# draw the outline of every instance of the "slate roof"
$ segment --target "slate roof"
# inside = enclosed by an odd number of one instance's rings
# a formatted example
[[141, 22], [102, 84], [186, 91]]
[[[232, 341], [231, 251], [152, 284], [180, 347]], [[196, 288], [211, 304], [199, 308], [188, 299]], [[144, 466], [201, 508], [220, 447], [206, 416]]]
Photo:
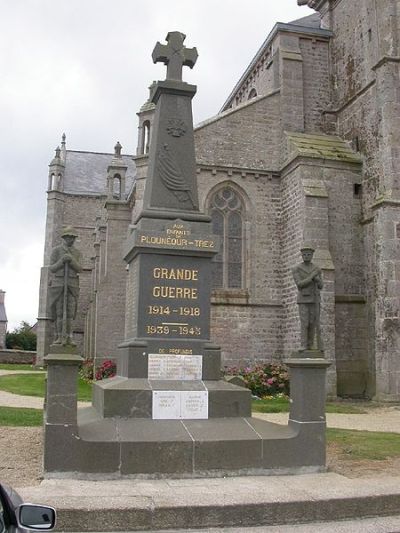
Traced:
[[[67, 150], [66, 154], [64, 180], [64, 191], [71, 194], [96, 195], [106, 194], [107, 180], [107, 169], [114, 155], [113, 153], [102, 153], [78, 151]], [[129, 193], [132, 187], [136, 177], [136, 167], [131, 155], [122, 155], [123, 162], [128, 168], [126, 174], [126, 192]]]
[[326, 135], [315, 135], [291, 132], [286, 132], [286, 135], [292, 147], [297, 155], [305, 157], [320, 158], [359, 164], [362, 162], [360, 155], [352, 150], [348, 144], [339, 137]]
[[0, 303], [0, 322], [7, 322], [7, 318], [4, 304], [2, 303]]
[[311, 28], [320, 28], [321, 26], [321, 20], [320, 15], [319, 13], [315, 13], [304, 17], [300, 18], [290, 22], [288, 24], [304, 27]]

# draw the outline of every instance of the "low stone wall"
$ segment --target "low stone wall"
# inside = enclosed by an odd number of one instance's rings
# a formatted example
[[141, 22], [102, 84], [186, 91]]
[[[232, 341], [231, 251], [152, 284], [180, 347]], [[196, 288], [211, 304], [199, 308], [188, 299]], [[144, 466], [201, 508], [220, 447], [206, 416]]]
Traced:
[[14, 350], [2, 349], [4, 350], [0, 350], [0, 364], [9, 364], [13, 363], [18, 364], [31, 364], [35, 361], [36, 357], [36, 351]]

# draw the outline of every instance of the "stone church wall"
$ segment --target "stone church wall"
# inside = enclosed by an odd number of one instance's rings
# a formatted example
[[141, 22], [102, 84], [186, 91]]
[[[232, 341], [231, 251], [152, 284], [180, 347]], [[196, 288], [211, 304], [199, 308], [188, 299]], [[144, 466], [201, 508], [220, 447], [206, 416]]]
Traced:
[[281, 305], [237, 305], [213, 304], [211, 311], [211, 339], [222, 347], [222, 366], [244, 366], [260, 362], [275, 362], [280, 359], [281, 354], [280, 331]]
[[372, 68], [378, 60], [379, 46], [379, 37], [376, 24], [376, 0], [364, 0], [358, 3], [351, 0], [342, 0], [335, 10], [332, 18], [334, 37], [331, 42], [333, 86], [333, 97], [335, 104], [339, 106], [353, 98], [370, 82], [374, 80], [374, 73]]
[[[201, 167], [198, 176], [200, 207], [207, 212], [209, 198], [219, 187], [230, 186], [241, 196], [245, 207], [244, 222], [244, 284], [242, 289], [218, 289], [213, 291], [212, 304], [212, 340], [222, 346], [224, 364], [246, 364], [252, 361], [279, 359], [281, 354], [280, 323], [281, 312], [279, 266], [280, 257], [279, 232], [280, 184], [278, 178], [269, 173], [256, 173], [238, 169], [234, 171], [225, 168], [208, 170]], [[234, 327], [226, 327], [230, 318], [235, 323]]]
[[313, 133], [323, 131], [325, 127], [325, 122], [323, 113], [329, 104], [330, 100], [329, 69], [329, 42], [315, 39], [299, 37], [299, 48], [302, 56], [304, 108], [304, 124], [305, 132]]
[[280, 103], [279, 92], [269, 96], [252, 99], [247, 103], [197, 126], [194, 132], [196, 153], [196, 159], [198, 163], [219, 166], [226, 166], [228, 161], [232, 167], [272, 170], [278, 169], [280, 144], [280, 131], [278, 127], [280, 110]]
[[360, 181], [360, 169], [358, 165], [351, 166], [337, 162], [324, 161], [324, 166], [320, 168], [320, 175], [328, 193], [329, 213], [329, 248], [335, 268], [335, 281], [336, 295], [354, 295], [365, 296], [365, 274], [363, 229], [360, 223], [361, 217], [361, 197], [353, 186]]
[[5, 322], [0, 322], [0, 349], [5, 349], [6, 345], [6, 341], [7, 323]]
[[332, 70], [335, 84], [334, 99], [336, 110], [338, 133], [352, 142], [362, 155], [364, 162], [362, 188], [362, 220], [364, 231], [364, 251], [367, 265], [366, 276], [367, 316], [369, 330], [374, 333], [368, 336], [368, 369], [367, 388], [369, 393], [374, 391], [374, 377], [376, 373], [376, 393], [378, 399], [398, 399], [400, 388], [400, 362], [391, 356], [399, 350], [400, 338], [396, 331], [400, 330], [400, 283], [395, 271], [399, 271], [400, 259], [396, 229], [399, 220], [400, 188], [398, 177], [400, 166], [400, 155], [398, 149], [400, 142], [400, 106], [398, 89], [400, 82], [400, 72], [397, 58], [399, 54], [399, 30], [398, 26], [400, 2], [396, 0], [386, 0], [378, 3], [370, 0], [360, 3], [343, 0], [336, 7], [331, 19], [335, 38], [332, 43]]
[[292, 275], [292, 268], [301, 261], [300, 249], [304, 239], [303, 235], [305, 199], [301, 184], [301, 170], [297, 167], [283, 175], [281, 181], [281, 204], [280, 227], [281, 253], [281, 280], [283, 312], [282, 328], [283, 348], [283, 356], [288, 356], [297, 348], [300, 341], [300, 328], [297, 305], [297, 292]]
[[355, 396], [364, 397], [369, 391], [369, 383], [370, 377], [368, 361], [368, 334], [367, 309], [363, 297], [357, 301], [354, 297], [346, 299], [345, 297], [338, 297], [336, 300], [335, 312], [337, 332], [336, 339], [336, 360], [338, 391], [338, 396]]
[[130, 208], [125, 202], [107, 201], [106, 205], [107, 217], [107, 226], [105, 244], [102, 251], [105, 255], [105, 270], [104, 275], [100, 277], [97, 289], [96, 311], [97, 319], [96, 351], [95, 356], [97, 365], [103, 359], [117, 359], [117, 347], [125, 338], [125, 307], [127, 284], [127, 274], [126, 265], [123, 259], [123, 249], [131, 216]]
[[231, 107], [235, 108], [239, 105], [246, 103], [246, 101], [256, 96], [264, 96], [274, 91], [279, 88], [279, 54], [272, 52], [272, 43], [265, 53], [259, 60], [242, 84], [239, 91], [236, 95], [232, 102]]
[[359, 167], [349, 168], [339, 163], [331, 164], [326, 163], [324, 167], [322, 173], [328, 194], [329, 208], [329, 248], [335, 270], [335, 352], [338, 388], [338, 394], [343, 395], [361, 396], [367, 392], [368, 370], [368, 355], [367, 333], [368, 329], [365, 288], [365, 269], [363, 228], [360, 222], [361, 218], [361, 198], [355, 185], [360, 181]]

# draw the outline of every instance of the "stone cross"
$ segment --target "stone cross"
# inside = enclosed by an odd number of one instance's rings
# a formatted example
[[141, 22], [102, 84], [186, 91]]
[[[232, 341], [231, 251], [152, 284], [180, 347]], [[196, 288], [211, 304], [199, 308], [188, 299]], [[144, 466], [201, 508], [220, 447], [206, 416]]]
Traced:
[[168, 45], [163, 45], [158, 41], [152, 53], [152, 58], [154, 63], [159, 62], [163, 62], [167, 67], [167, 80], [182, 80], [182, 66], [189, 66], [191, 69], [195, 65], [198, 55], [196, 48], [186, 48], [183, 44], [186, 37], [183, 33], [177, 32], [169, 32], [166, 38]]

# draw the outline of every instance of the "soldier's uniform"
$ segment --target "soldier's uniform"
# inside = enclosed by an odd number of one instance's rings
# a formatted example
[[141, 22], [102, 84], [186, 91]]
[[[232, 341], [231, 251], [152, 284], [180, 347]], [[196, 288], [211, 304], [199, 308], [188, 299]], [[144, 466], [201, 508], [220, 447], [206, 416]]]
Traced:
[[[73, 246], [68, 246], [64, 240], [60, 245], [54, 247], [51, 253], [50, 264], [50, 270], [52, 273], [49, 283], [49, 299], [50, 315], [56, 322], [57, 343], [61, 341], [62, 322], [63, 318], [64, 290], [67, 288], [67, 306], [66, 310], [67, 314], [66, 318], [67, 322], [67, 336], [70, 337], [71, 333], [71, 322], [76, 316], [79, 293], [79, 278], [78, 274], [81, 270], [81, 254], [79, 250]], [[62, 237], [71, 236], [75, 238], [78, 236], [71, 228], [67, 228], [62, 232]], [[62, 263], [62, 259], [66, 254], [71, 256], [73, 260], [67, 263]], [[66, 268], [67, 264], [67, 277], [65, 276]]]
[[[320, 328], [320, 291], [323, 287], [321, 269], [311, 262], [307, 264], [304, 262], [295, 267], [292, 272], [294, 280], [298, 288], [298, 296], [297, 300], [299, 311], [301, 326], [301, 350], [307, 350], [312, 349], [315, 335], [317, 335], [317, 349], [323, 350]], [[310, 247], [304, 247], [301, 251], [306, 250], [315, 251]]]

